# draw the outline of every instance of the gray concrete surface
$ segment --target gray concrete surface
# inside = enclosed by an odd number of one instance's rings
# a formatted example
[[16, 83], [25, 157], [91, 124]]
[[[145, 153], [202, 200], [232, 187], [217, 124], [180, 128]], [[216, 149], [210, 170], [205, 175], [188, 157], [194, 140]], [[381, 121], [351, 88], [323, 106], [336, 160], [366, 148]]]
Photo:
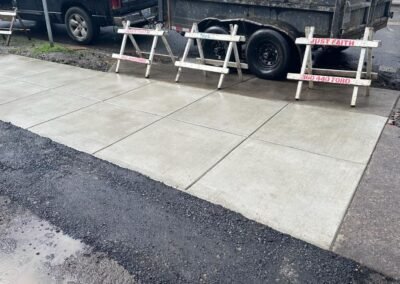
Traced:
[[252, 137], [258, 139], [272, 143], [291, 147], [314, 153], [352, 162], [363, 164], [367, 164], [378, 139], [388, 118], [374, 115], [369, 115], [328, 109], [317, 107], [291, 104], [283, 111], [277, 114], [273, 119], [258, 130]]
[[[211, 75], [205, 78], [201, 72], [186, 72], [180, 84], [166, 82], [175, 75], [164, 65], [154, 67], [154, 77], [162, 80], [142, 79], [144, 66], [123, 62], [120, 75], [103, 73], [60, 65], [60, 73], [66, 77], [54, 75], [55, 71], [43, 71], [38, 60], [29, 61], [17, 56], [3, 56], [4, 61], [12, 65], [12, 57], [20, 68], [31, 65], [36, 72], [17, 77], [15, 81], [25, 82], [33, 77], [38, 79], [29, 83], [44, 87], [43, 91], [0, 105], [0, 118], [74, 148], [142, 173], [184, 191], [202, 181], [209, 175], [215, 177], [206, 182], [213, 190], [204, 187], [204, 193], [192, 192], [196, 195], [236, 211], [246, 216], [324, 248], [329, 248], [342, 218], [386, 120], [398, 96], [392, 91], [372, 90], [370, 98], [360, 97], [362, 105], [355, 109], [349, 107], [349, 102], [342, 98], [352, 93], [350, 88], [338, 88], [326, 99], [326, 90], [320, 87], [310, 91], [312, 99], [299, 102], [293, 100], [295, 83], [264, 81], [248, 77], [241, 83], [234, 74], [227, 76], [223, 93], [216, 91], [217, 76]], [[231, 157], [243, 152], [242, 142], [253, 138], [260, 139], [278, 147], [283, 163], [267, 157], [268, 165], [254, 162], [253, 173], [242, 170], [240, 162], [229, 163]], [[304, 181], [304, 185], [295, 181], [291, 190], [311, 202], [314, 193], [320, 190], [324, 193], [313, 206], [312, 218], [308, 218], [308, 207], [294, 202], [287, 202], [287, 216], [280, 214], [278, 209], [286, 202], [285, 191], [280, 176], [285, 173]], [[344, 178], [336, 197], [341, 201], [335, 210], [326, 211], [330, 206], [333, 181]], [[234, 198], [243, 201], [243, 207], [231, 202], [227, 189], [232, 181], [243, 186]], [[299, 161], [299, 165], [288, 166], [286, 171], [273, 171], [286, 165], [293, 157]], [[253, 151], [261, 156], [266, 146], [262, 143], [254, 143]], [[309, 167], [301, 166], [312, 155], [322, 156], [313, 160], [316, 164]], [[276, 198], [274, 203], [261, 198], [271, 192]], [[330, 220], [326, 227], [317, 222], [318, 218]], [[83, 80], [68, 81], [69, 75], [76, 78], [81, 75]], [[58, 65], [44, 62], [44, 69]], [[329, 171], [329, 175], [321, 174], [319, 167]], [[359, 170], [342, 171], [356, 166]], [[367, 114], [369, 108], [378, 114]], [[270, 181], [266, 184], [265, 176], [270, 176]], [[298, 227], [299, 222], [310, 226]], [[310, 182], [318, 177], [319, 183]], [[239, 180], [249, 180], [243, 185]], [[223, 173], [215, 175], [222, 168]], [[264, 186], [254, 187], [252, 183]], [[7, 85], [0, 88], [10, 89]]]
[[97, 157], [107, 160], [124, 167], [135, 170], [174, 187], [184, 190], [202, 176], [205, 172], [222, 159], [245, 138], [232, 134], [185, 123], [165, 118], [159, 121], [143, 130], [97, 153]]
[[240, 146], [188, 190], [191, 194], [241, 213], [246, 217], [316, 245], [325, 249], [329, 249], [349, 203], [352, 195], [363, 172], [365, 165], [333, 159], [319, 155], [257, 140], [250, 139]]
[[[123, 267], [140, 283], [268, 283], [273, 282], [296, 283], [389, 283], [393, 281], [354, 262], [278, 232], [245, 218], [238, 214], [161, 184], [132, 171], [123, 169], [94, 157], [61, 145], [0, 121], [0, 194], [9, 197], [13, 203], [29, 208], [36, 215], [62, 230], [65, 234], [94, 248], [94, 253], [104, 253]], [[116, 269], [103, 269], [98, 283], [109, 283], [106, 277], [121, 272], [121, 277], [126, 274], [117, 267]], [[96, 273], [96, 266], [92, 271], [85, 264], [74, 269], [74, 261], [68, 271], [74, 276], [86, 271]], [[11, 232], [11, 239], [21, 232]]]
[[357, 260], [366, 265], [377, 268], [384, 273], [400, 279], [400, 242], [399, 238], [400, 234], [400, 177], [399, 173], [400, 165], [400, 128], [391, 125], [387, 125], [384, 130], [381, 138], [373, 155], [370, 163], [356, 192], [355, 196], [342, 225], [333, 248], [337, 252], [347, 257]]

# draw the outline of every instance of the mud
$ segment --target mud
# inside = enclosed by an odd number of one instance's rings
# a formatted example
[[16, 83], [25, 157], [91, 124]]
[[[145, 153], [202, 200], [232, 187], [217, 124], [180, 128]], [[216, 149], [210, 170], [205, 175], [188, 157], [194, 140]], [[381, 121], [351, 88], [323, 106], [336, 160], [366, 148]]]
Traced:
[[80, 46], [70, 45], [61, 45], [65, 51], [59, 52], [41, 52], [37, 50], [48, 42], [32, 38], [31, 40], [21, 35], [12, 37], [11, 46], [4, 46], [1, 37], [0, 40], [0, 53], [7, 54], [5, 53], [20, 55], [39, 59], [69, 65], [100, 71], [107, 72], [115, 62], [111, 57], [109, 53], [102, 51]]
[[92, 248], [64, 234], [62, 230], [41, 219], [4, 196], [0, 196], [0, 284], [40, 284], [44, 283], [49, 284], [75, 284], [82, 283], [93, 284], [102, 283], [106, 284], [111, 283], [126, 284], [135, 282], [130, 274], [116, 262], [108, 258], [104, 253], [94, 252]]

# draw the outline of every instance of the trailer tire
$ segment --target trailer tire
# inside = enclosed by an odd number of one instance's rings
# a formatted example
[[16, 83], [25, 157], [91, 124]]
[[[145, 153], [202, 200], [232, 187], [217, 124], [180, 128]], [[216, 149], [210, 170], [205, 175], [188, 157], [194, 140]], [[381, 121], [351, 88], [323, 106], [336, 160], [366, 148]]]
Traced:
[[291, 49], [288, 42], [279, 32], [269, 29], [261, 29], [252, 34], [249, 39], [246, 50], [246, 58], [251, 72], [260, 78], [267, 79], [282, 79], [287, 73], [290, 67], [291, 57]]
[[330, 47], [326, 49], [328, 53], [339, 54], [343, 51], [347, 50], [350, 47], [343, 46], [339, 46], [337, 47]]
[[[202, 46], [205, 57], [211, 59], [224, 60], [228, 46], [228, 42], [218, 41], [204, 40]], [[203, 32], [205, 33], [222, 34], [229, 34], [228, 30], [226, 28], [219, 26], [210, 26]]]
[[72, 7], [67, 10], [65, 17], [65, 23], [67, 30], [68, 35], [75, 41], [80, 44], [90, 44], [97, 35], [100, 29], [93, 21], [93, 20], [86, 11], [79, 7]]

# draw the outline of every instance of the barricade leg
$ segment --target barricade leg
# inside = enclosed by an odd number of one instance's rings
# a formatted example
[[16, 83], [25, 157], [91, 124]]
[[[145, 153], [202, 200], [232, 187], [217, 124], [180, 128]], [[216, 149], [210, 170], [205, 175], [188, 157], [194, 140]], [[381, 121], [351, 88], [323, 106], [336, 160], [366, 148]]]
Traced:
[[[155, 51], [157, 44], [158, 40], [158, 36], [154, 36], [154, 37], [150, 53], [149, 58], [149, 62], [147, 66], [146, 71], [145, 77], [148, 78], [150, 75], [151, 67], [153, 62]], [[160, 30], [160, 26], [158, 25], [157, 24], [156, 30], [158, 31]]]
[[163, 36], [161, 37], [165, 47], [167, 51], [169, 56], [170, 56], [172, 63], [175, 64], [175, 58], [173, 54], [172, 50], [169, 44], [167, 38], [166, 40], [165, 36]]
[[[356, 80], [360, 80], [362, 75], [364, 63], [365, 62], [366, 50], [368, 48], [363, 47], [361, 50], [360, 57], [357, 70], [356, 76]], [[353, 92], [351, 102], [351, 106], [354, 107], [356, 106], [357, 96], [358, 96], [359, 86], [355, 86], [353, 90]], [[370, 28], [366, 28], [364, 35], [363, 40], [366, 41], [369, 39], [370, 33]]]
[[[308, 58], [307, 75], [308, 74], [312, 75], [313, 71], [312, 73], [312, 52], [310, 52], [310, 56]], [[306, 37], [308, 37], [310, 33], [310, 27], [306, 27]], [[311, 90], [314, 86], [314, 85], [313, 81], [309, 81], [309, 87]]]
[[[372, 48], [368, 48], [367, 51], [367, 79], [372, 80], [372, 58], [373, 60], [372, 53]], [[374, 32], [372, 28], [371, 28], [368, 40], [371, 41], [372, 41], [374, 36]], [[370, 94], [370, 86], [368, 86], [366, 90], [366, 96], [369, 96]]]
[[[241, 66], [239, 53], [237, 44], [236, 41], [233, 45], [233, 49], [236, 65], [237, 70], [240, 82], [241, 81], [243, 80], [243, 75]], [[234, 29], [234, 27], [231, 23], [230, 28], [231, 33]]]
[[7, 37], [6, 44], [6, 46], [9, 46], [11, 39], [12, 33], [16, 18], [16, 16], [13, 16], [11, 21], [9, 31], [10, 29], [10, 33]]
[[[125, 52], [126, 45], [128, 36], [128, 34], [124, 34], [122, 43], [120, 51], [120, 56], [123, 56]], [[116, 71], [114, 72], [118, 73], [119, 71], [121, 59], [118, 59], [117, 62]], [[124, 28], [128, 29], [130, 25], [130, 21], [127, 21], [126, 23], [126, 27]]]
[[[193, 43], [193, 39], [191, 38], [189, 38], [185, 48], [183, 56], [181, 61], [184, 62], [186, 60], [189, 53], [191, 47]], [[182, 72], [182, 67], [179, 67], [177, 73], [176, 77], [175, 82], [179, 82], [180, 76]], [[193, 24], [191, 31], [191, 32], [195, 32], [195, 24]]]
[[[198, 47], [199, 57], [200, 55], [200, 60], [201, 64], [205, 65], [205, 58], [202, 43], [201, 39], [197, 38], [196, 41]], [[197, 23], [194, 23], [194, 32], [199, 32]], [[203, 71], [204, 76], [207, 76], [207, 72], [205, 71]]]
[[[305, 53], [304, 55], [303, 62], [301, 70], [301, 76], [304, 76], [309, 60], [310, 60], [309, 57], [311, 57], [311, 52], [312, 52], [310, 43], [306, 47]], [[301, 79], [298, 83], [295, 99], [298, 100], [300, 99], [301, 94], [303, 85], [303, 81]], [[309, 27], [309, 33], [307, 38], [311, 41], [314, 35], [315, 27]]]
[[[224, 69], [228, 67], [228, 66], [233, 49], [233, 46], [234, 42], [229, 42], [228, 48], [226, 54], [225, 60], [223, 66]], [[218, 89], [221, 89], [222, 85], [225, 75], [226, 74], [221, 74], [220, 77], [218, 85]], [[235, 25], [231, 33], [232, 36], [236, 35], [238, 29], [238, 25]]]

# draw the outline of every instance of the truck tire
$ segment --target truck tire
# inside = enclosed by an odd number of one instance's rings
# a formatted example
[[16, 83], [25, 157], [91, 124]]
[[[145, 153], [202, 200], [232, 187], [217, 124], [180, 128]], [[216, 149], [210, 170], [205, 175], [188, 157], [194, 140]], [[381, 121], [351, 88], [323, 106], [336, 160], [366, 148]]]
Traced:
[[99, 28], [93, 21], [86, 11], [79, 7], [72, 7], [67, 10], [65, 17], [65, 22], [68, 34], [73, 40], [80, 44], [87, 44], [91, 43], [99, 31]]
[[[202, 46], [205, 57], [211, 59], [224, 60], [228, 46], [227, 42], [220, 41], [216, 41], [204, 40]], [[226, 28], [219, 26], [212, 26], [207, 28], [204, 32], [206, 33], [223, 34], [229, 34], [228, 30]]]
[[287, 73], [290, 67], [291, 55], [291, 49], [288, 42], [279, 32], [268, 29], [261, 29], [252, 34], [249, 39], [246, 50], [246, 58], [251, 72], [260, 78], [267, 79], [282, 79]]

